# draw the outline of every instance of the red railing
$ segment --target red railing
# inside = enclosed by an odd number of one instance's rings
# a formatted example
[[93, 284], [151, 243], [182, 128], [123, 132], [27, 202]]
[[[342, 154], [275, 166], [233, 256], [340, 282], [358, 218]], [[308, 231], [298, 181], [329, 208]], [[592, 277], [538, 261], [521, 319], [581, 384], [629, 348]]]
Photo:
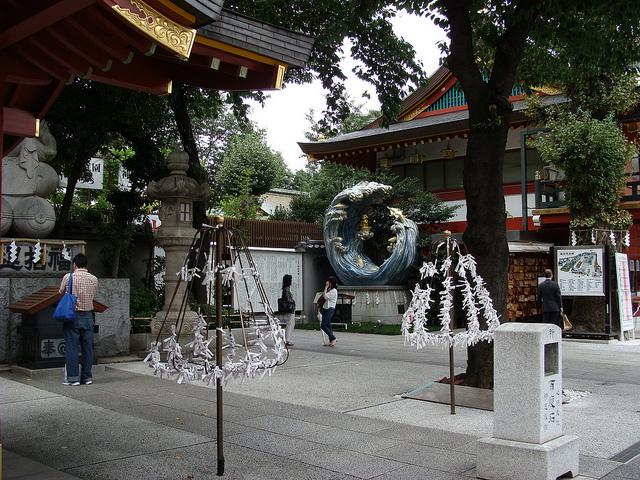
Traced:
[[323, 240], [322, 229], [321, 224], [281, 221], [247, 220], [241, 220], [230, 218], [225, 218], [225, 227], [238, 229], [242, 232], [248, 246], [253, 247], [280, 248], [293, 248], [303, 240]]

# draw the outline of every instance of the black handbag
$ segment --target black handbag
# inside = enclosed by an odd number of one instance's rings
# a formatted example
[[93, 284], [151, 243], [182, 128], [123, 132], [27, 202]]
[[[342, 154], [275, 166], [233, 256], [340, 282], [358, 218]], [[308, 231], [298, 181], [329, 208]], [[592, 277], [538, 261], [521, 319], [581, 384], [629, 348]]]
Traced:
[[278, 311], [281, 313], [291, 313], [295, 312], [295, 303], [293, 302], [288, 302], [283, 298], [278, 298], [277, 303], [278, 301]]

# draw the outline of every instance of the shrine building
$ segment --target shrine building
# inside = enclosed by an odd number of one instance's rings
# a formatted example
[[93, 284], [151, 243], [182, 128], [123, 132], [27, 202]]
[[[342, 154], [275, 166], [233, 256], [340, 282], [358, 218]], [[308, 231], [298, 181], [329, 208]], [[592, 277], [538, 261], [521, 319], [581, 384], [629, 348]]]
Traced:
[[[298, 142], [310, 161], [322, 160], [371, 170], [386, 169], [402, 178], [411, 177], [418, 178], [424, 191], [431, 192], [447, 204], [459, 206], [451, 220], [442, 226], [460, 235], [466, 229], [466, 210], [463, 186], [463, 167], [468, 135], [468, 110], [465, 97], [456, 77], [443, 65], [429, 78], [428, 82], [403, 100], [397, 122], [386, 128], [380, 127], [380, 118], [359, 131], [315, 142]], [[506, 223], [510, 250], [510, 280], [511, 292], [508, 312], [510, 320], [536, 314], [535, 279], [547, 266], [550, 246], [569, 244], [569, 211], [564, 202], [563, 174], [552, 166], [544, 164], [537, 151], [526, 140], [540, 131], [542, 126], [536, 125], [525, 115], [527, 107], [525, 96], [531, 93], [539, 95], [543, 104], [548, 105], [566, 101], [565, 97], [556, 89], [543, 87], [531, 89], [516, 83], [509, 98], [513, 108], [504, 161], [503, 188], [507, 217]], [[640, 289], [640, 203], [640, 171], [637, 155], [628, 166], [629, 176], [628, 187], [624, 193], [622, 206], [632, 213], [634, 224], [631, 230], [631, 246], [628, 250], [633, 293], [637, 296]], [[637, 112], [622, 119], [623, 129], [630, 139], [637, 139], [640, 116]]]

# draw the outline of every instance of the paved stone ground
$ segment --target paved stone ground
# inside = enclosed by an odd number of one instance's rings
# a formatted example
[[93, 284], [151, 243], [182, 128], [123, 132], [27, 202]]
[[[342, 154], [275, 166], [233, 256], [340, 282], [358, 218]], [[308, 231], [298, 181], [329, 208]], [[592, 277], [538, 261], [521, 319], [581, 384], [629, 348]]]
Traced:
[[[462, 408], [452, 417], [448, 406], [402, 399], [398, 395], [447, 373], [447, 352], [436, 349], [418, 352], [403, 346], [399, 337], [338, 333], [337, 349], [321, 347], [319, 332], [296, 331], [296, 342], [289, 361], [270, 378], [231, 386], [225, 393], [225, 479], [292, 479], [461, 480], [475, 477], [475, 440], [491, 432], [492, 413]], [[214, 390], [196, 385], [180, 385], [151, 376], [147, 367], [139, 362], [113, 365], [95, 376], [94, 386], [62, 387], [60, 371], [50, 371], [31, 378], [8, 372], [0, 376], [0, 415], [4, 453], [4, 480], [50, 480], [79, 478], [95, 480], [160, 479], [177, 480], [214, 478], [216, 465], [216, 408]], [[640, 459], [634, 457], [634, 445], [640, 441], [637, 399], [640, 392], [640, 346], [588, 345], [565, 342], [563, 360], [566, 387], [592, 393], [565, 406], [565, 432], [581, 436], [581, 479], [640, 479]], [[464, 350], [457, 352], [457, 366], [462, 369], [466, 361]]]

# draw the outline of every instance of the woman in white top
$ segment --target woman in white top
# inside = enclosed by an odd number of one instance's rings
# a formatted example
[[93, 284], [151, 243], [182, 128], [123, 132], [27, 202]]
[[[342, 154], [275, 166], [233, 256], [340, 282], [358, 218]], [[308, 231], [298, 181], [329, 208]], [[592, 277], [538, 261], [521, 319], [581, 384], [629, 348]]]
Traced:
[[332, 330], [331, 321], [334, 314], [338, 296], [338, 293], [336, 288], [337, 284], [337, 279], [332, 276], [326, 279], [323, 295], [324, 301], [322, 308], [322, 317], [321, 328], [327, 335], [330, 342], [327, 346], [335, 347], [336, 342], [336, 338]]

